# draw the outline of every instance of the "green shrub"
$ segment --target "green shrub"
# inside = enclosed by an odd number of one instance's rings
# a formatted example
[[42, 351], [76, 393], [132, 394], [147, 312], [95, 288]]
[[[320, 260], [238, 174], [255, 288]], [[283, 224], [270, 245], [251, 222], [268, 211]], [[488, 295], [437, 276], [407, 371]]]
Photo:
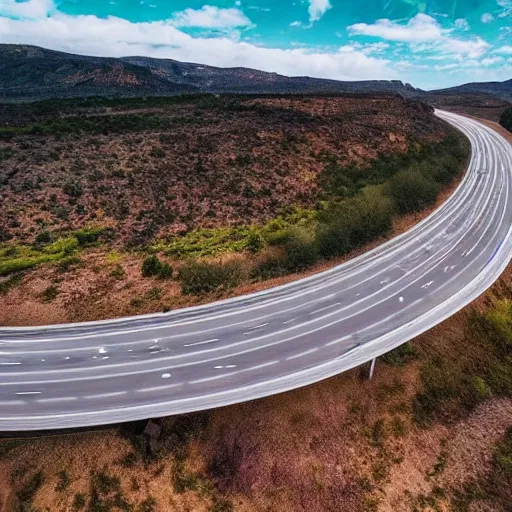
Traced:
[[143, 277], [152, 277], [157, 275], [160, 271], [161, 265], [160, 261], [156, 255], [150, 255], [144, 259], [142, 266], [142, 273]]
[[70, 486], [71, 480], [68, 473], [64, 470], [63, 470], [58, 473], [58, 482], [55, 488], [57, 492], [61, 492], [65, 490], [65, 489]]
[[155, 147], [151, 149], [150, 154], [152, 157], [157, 158], [164, 158], [166, 155], [165, 151], [161, 148], [159, 147]]
[[108, 494], [112, 492], [116, 491], [120, 489], [120, 481], [118, 477], [110, 475], [105, 472], [97, 472], [92, 475], [93, 484], [98, 490], [102, 494]]
[[315, 264], [319, 255], [315, 238], [313, 233], [311, 233], [304, 228], [292, 228], [287, 236], [287, 240], [284, 246], [286, 253], [286, 267], [292, 272], [304, 270]]
[[211, 263], [194, 261], [185, 265], [180, 269], [179, 276], [182, 288], [182, 293], [189, 295], [197, 295], [205, 293], [210, 293], [222, 289], [227, 290], [232, 288], [241, 283], [245, 276], [245, 269], [239, 262], [233, 261], [225, 263]]
[[162, 279], [167, 279], [172, 277], [173, 272], [173, 268], [169, 264], [165, 262], [161, 262], [157, 256], [153, 254], [145, 258], [143, 262], [141, 272], [144, 277], [154, 277], [158, 276]]
[[165, 262], [164, 261], [161, 265], [160, 270], [158, 274], [158, 277], [162, 279], [168, 279], [172, 278], [173, 272], [173, 268], [169, 263]]
[[199, 483], [196, 475], [185, 470], [183, 461], [176, 459], [173, 464], [173, 468], [172, 477], [173, 488], [176, 493], [181, 494], [187, 491], [192, 490], [192, 491], [197, 489]]
[[257, 262], [254, 266], [251, 272], [251, 279], [264, 280], [279, 277], [286, 274], [288, 270], [286, 254], [280, 251], [271, 250], [266, 252]]
[[328, 259], [343, 255], [349, 252], [351, 248], [350, 239], [350, 232], [346, 223], [341, 218], [338, 222], [334, 221], [329, 223], [322, 223], [317, 225], [317, 244], [319, 253], [322, 258]]
[[502, 440], [496, 446], [493, 457], [493, 468], [490, 480], [492, 494], [500, 499], [504, 506], [503, 510], [509, 510], [510, 503], [512, 503], [512, 425], [506, 432]]
[[502, 113], [500, 117], [499, 124], [509, 131], [512, 132], [512, 107], [509, 107]]
[[396, 367], [402, 367], [406, 365], [408, 361], [415, 359], [417, 355], [416, 351], [413, 346], [409, 343], [404, 343], [395, 349], [387, 353], [382, 356], [382, 361], [391, 366]]
[[154, 498], [150, 497], [149, 497], [139, 504], [137, 508], [137, 512], [152, 512], [155, 510], [156, 502]]
[[405, 170], [397, 173], [390, 179], [387, 185], [387, 191], [394, 202], [398, 211], [403, 214], [415, 212], [420, 210], [428, 206], [434, 202], [439, 191], [438, 186], [433, 180], [426, 177], [419, 171], [411, 170]]
[[43, 291], [42, 295], [43, 299], [47, 302], [53, 301], [57, 296], [59, 292], [59, 290], [57, 286], [53, 285], [51, 285]]
[[23, 278], [22, 274], [17, 274], [0, 281], [0, 295], [4, 295], [6, 294], [13, 288], [21, 283]]
[[264, 242], [263, 238], [260, 233], [252, 230], [247, 238], [246, 245], [248, 251], [252, 253], [256, 253], [260, 251], [264, 246]]
[[132, 468], [136, 466], [139, 460], [139, 458], [136, 452], [132, 451], [133, 452], [130, 452], [121, 459], [119, 463], [122, 467], [127, 468]]
[[41, 471], [39, 471], [32, 476], [23, 486], [17, 493], [18, 498], [22, 506], [22, 510], [31, 510], [31, 503], [35, 496], [38, 490], [44, 482], [44, 477]]
[[72, 268], [73, 266], [77, 265], [77, 266], [81, 264], [82, 260], [77, 256], [72, 255], [64, 257], [62, 260], [60, 260], [58, 264], [58, 268], [60, 272], [69, 272]]
[[121, 264], [116, 264], [114, 268], [110, 273], [111, 277], [116, 278], [114, 279], [123, 280], [126, 275], [126, 274]]
[[99, 228], [85, 228], [74, 232], [73, 234], [77, 241], [80, 246], [84, 246], [98, 242], [99, 237], [104, 233], [104, 228], [97, 227]]
[[319, 225], [317, 231], [317, 242], [321, 256], [328, 258], [342, 255], [351, 250], [359, 247], [387, 233], [392, 225], [392, 203], [379, 189], [372, 187], [367, 189], [358, 196], [339, 203], [332, 203], [323, 211], [319, 215]]
[[80, 197], [83, 193], [83, 188], [80, 182], [72, 181], [68, 181], [63, 187], [63, 192], [69, 196], [76, 199]]
[[36, 236], [35, 243], [37, 247], [42, 247], [49, 244], [53, 241], [53, 234], [49, 231], [45, 229], [46, 230], [43, 230]]
[[496, 302], [491, 310], [486, 315], [488, 321], [495, 331], [503, 341], [505, 345], [507, 345], [512, 349], [512, 301], [505, 299]]
[[76, 493], [73, 500], [72, 505], [72, 510], [76, 512], [80, 511], [81, 510], [85, 507], [86, 503], [86, 498], [84, 494], [82, 493]]
[[494, 456], [494, 465], [500, 476], [512, 483], [512, 427], [510, 427], [505, 434], [504, 438], [495, 451]]
[[282, 228], [284, 229], [272, 230], [265, 234], [265, 238], [267, 242], [270, 246], [281, 246], [285, 244], [289, 239], [291, 233], [289, 228]]
[[58, 261], [61, 255], [57, 254], [55, 255], [47, 254], [42, 255], [17, 258], [5, 261], [0, 261], [0, 276], [5, 276], [10, 274], [27, 270], [42, 263], [46, 263], [54, 261]]
[[76, 250], [78, 245], [77, 240], [73, 237], [66, 238], [60, 239], [48, 245], [43, 249], [43, 253], [50, 254], [62, 254], [68, 256], [72, 254]]

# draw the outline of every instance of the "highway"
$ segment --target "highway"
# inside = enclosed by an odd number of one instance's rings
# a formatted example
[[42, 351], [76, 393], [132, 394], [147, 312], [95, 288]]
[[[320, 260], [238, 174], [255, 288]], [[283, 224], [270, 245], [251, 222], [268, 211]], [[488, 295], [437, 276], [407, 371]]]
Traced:
[[409, 231], [344, 264], [302, 280], [265, 291], [205, 305], [166, 313], [99, 322], [28, 328], [0, 328], [0, 431], [22, 431], [90, 426], [197, 411], [255, 399], [304, 386], [345, 371], [389, 351], [446, 319], [480, 295], [497, 279], [512, 257], [512, 197], [511, 192], [512, 146], [497, 133], [472, 119], [440, 111], [436, 114], [461, 130], [472, 142], [472, 156], [467, 173], [456, 190], [441, 207]]

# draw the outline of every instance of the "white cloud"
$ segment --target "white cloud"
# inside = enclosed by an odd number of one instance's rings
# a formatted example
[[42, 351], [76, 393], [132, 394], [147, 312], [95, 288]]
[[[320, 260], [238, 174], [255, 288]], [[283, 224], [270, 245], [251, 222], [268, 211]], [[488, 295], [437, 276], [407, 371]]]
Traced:
[[37, 19], [45, 17], [56, 9], [53, 0], [30, 0], [22, 2], [18, 2], [15, 0], [0, 0], [0, 16], [5, 16], [14, 18]]
[[489, 23], [493, 21], [494, 20], [494, 16], [492, 14], [488, 13], [484, 13], [481, 17], [481, 22], [484, 23]]
[[498, 15], [498, 18], [502, 18], [512, 16], [512, 0], [497, 0], [497, 4], [501, 9]]
[[496, 56], [498, 57], [493, 57], [485, 58], [480, 61], [480, 64], [484, 66], [491, 66], [495, 64], [499, 63], [503, 61], [503, 59], [504, 58]]
[[295, 21], [291, 23], [290, 22], [290, 27], [300, 27], [302, 26], [302, 22], [300, 21]]
[[308, 10], [309, 16], [309, 21], [312, 23], [319, 20], [328, 10], [332, 8], [330, 0], [309, 0], [309, 6]]
[[467, 20], [463, 18], [460, 18], [455, 20], [454, 25], [457, 28], [466, 31], [470, 30], [470, 28], [469, 24]]
[[490, 48], [489, 44], [479, 37], [475, 39], [460, 39], [450, 36], [454, 29], [443, 29], [437, 21], [430, 16], [420, 13], [403, 24], [387, 19], [378, 20], [372, 24], [363, 23], [352, 25], [347, 28], [350, 35], [359, 35], [379, 37], [386, 40], [406, 42], [411, 46], [411, 50], [415, 53], [432, 53], [451, 54], [457, 58], [478, 58]]
[[505, 45], [501, 47], [494, 50], [494, 53], [504, 54], [508, 55], [512, 55], [512, 46], [508, 45]]
[[235, 8], [221, 8], [214, 6], [205, 5], [200, 9], [196, 9], [188, 8], [182, 11], [173, 14], [172, 25], [179, 27], [217, 28], [231, 28], [247, 26], [251, 25], [251, 22], [243, 12]]
[[386, 50], [390, 48], [390, 44], [382, 42], [372, 43], [367, 43], [363, 44], [358, 42], [351, 42], [351, 43], [340, 48], [341, 51], [359, 51], [365, 55], [376, 54], [381, 54]]
[[351, 35], [360, 35], [380, 37], [387, 40], [413, 42], [436, 40], [441, 38], [442, 34], [442, 30], [440, 25], [433, 17], [420, 13], [408, 21], [405, 25], [386, 19], [378, 19], [374, 24], [360, 23], [349, 26], [347, 29]]
[[51, 17], [35, 20], [16, 20], [0, 17], [0, 42], [34, 44], [58, 50], [90, 55], [111, 56], [144, 55], [228, 67], [243, 66], [293, 76], [305, 75], [344, 80], [371, 79], [389, 79], [398, 78], [397, 73], [390, 68], [389, 61], [369, 56], [357, 50], [347, 54], [341, 51], [330, 52], [312, 51], [301, 48], [287, 49], [267, 48], [232, 40], [226, 37], [207, 38], [203, 37], [193, 37], [174, 26], [172, 21], [162, 21], [135, 23], [115, 17], [99, 18], [95, 16], [71, 16], [58, 12]]
[[473, 58], [477, 58], [483, 55], [491, 46], [481, 38], [478, 37], [474, 40], [463, 40], [452, 38], [447, 38], [443, 41], [442, 46], [445, 51], [449, 53], [454, 54], [460, 58], [466, 57]]

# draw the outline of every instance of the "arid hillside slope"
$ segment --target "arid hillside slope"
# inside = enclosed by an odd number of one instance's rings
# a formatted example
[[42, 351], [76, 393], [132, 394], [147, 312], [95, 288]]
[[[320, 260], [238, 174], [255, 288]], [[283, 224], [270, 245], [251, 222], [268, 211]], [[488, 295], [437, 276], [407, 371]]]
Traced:
[[18, 105], [0, 105], [4, 125], [0, 129], [0, 325], [20, 325], [90, 320], [166, 310], [252, 291], [328, 267], [412, 225], [435, 204], [463, 172], [469, 151], [467, 139], [435, 116], [431, 106], [394, 96], [271, 97], [196, 96], [172, 98], [55, 101]]
[[342, 167], [365, 166], [380, 155], [402, 153], [411, 147], [439, 142], [446, 134], [446, 126], [434, 117], [427, 106], [395, 97], [367, 98], [262, 98], [256, 99], [210, 98], [206, 97], [141, 108], [137, 111], [108, 107], [88, 108], [85, 119], [79, 110], [63, 118], [46, 116], [37, 112], [30, 116], [26, 113], [32, 106], [10, 106], [12, 120], [24, 116], [33, 120], [24, 126], [41, 125], [40, 133], [14, 135], [11, 140], [0, 141], [0, 224], [13, 239], [32, 242], [42, 226], [53, 231], [79, 229], [91, 223], [112, 228], [119, 243], [138, 245], [155, 237], [184, 233], [194, 228], [256, 223], [269, 220], [291, 205], [310, 207], [320, 198], [322, 174], [328, 162], [334, 160]]

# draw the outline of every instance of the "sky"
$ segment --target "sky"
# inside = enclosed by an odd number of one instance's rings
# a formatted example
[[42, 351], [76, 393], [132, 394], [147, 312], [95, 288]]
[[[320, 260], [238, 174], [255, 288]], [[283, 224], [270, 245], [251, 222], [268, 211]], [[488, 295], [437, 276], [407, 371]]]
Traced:
[[512, 78], [512, 0], [209, 0], [0, 0], [0, 43], [18, 43], [39, 45], [51, 49], [96, 56], [122, 56], [143, 55], [225, 67], [242, 66], [293, 76], [310, 76], [342, 80], [397, 79], [425, 89], [436, 89], [473, 81], [505, 80]]

